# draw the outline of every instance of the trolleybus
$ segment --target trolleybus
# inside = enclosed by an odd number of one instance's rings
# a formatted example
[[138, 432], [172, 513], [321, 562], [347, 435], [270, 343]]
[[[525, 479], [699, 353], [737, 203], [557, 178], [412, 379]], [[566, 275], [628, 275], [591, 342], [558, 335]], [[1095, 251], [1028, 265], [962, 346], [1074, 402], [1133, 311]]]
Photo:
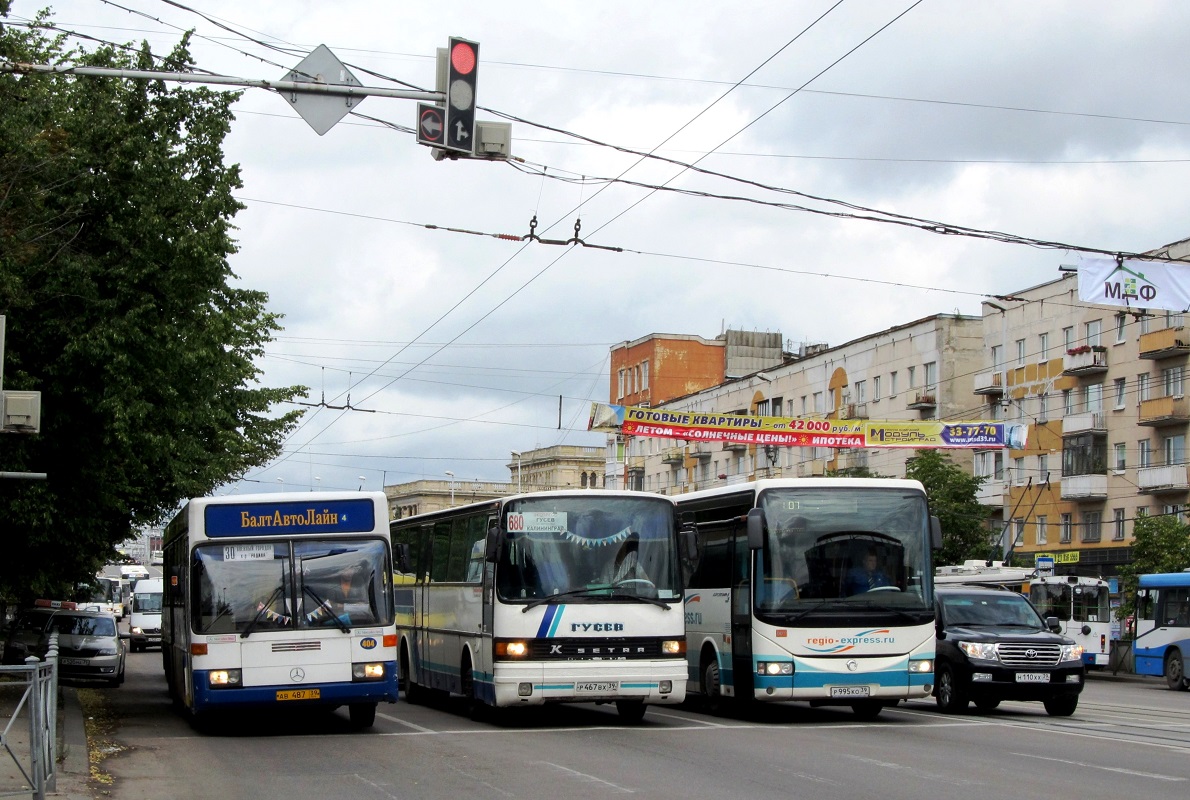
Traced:
[[1043, 618], [1056, 617], [1061, 624], [1061, 632], [1083, 646], [1083, 662], [1088, 669], [1102, 669], [1109, 665], [1112, 634], [1110, 599], [1110, 586], [1106, 580], [1095, 577], [1068, 575], [1040, 575], [1029, 580], [1028, 596]]
[[860, 717], [875, 718], [886, 704], [931, 695], [935, 652], [932, 551], [942, 544], [938, 520], [930, 516], [923, 484], [910, 480], [823, 478], [754, 481], [675, 496], [681, 521], [696, 525], [698, 558], [683, 599], [687, 632], [688, 692], [698, 692], [714, 710], [725, 696], [740, 701], [808, 701], [813, 705], [849, 705]]
[[1137, 674], [1164, 677], [1169, 688], [1182, 691], [1190, 689], [1190, 682], [1186, 670], [1187, 660], [1190, 656], [1190, 570], [1177, 573], [1143, 574], [1139, 576], [1136, 622], [1136, 638], [1134, 643], [1135, 669]]
[[934, 579], [935, 585], [957, 584], [1002, 587], [1023, 594], [1028, 592], [1029, 584], [1037, 575], [1037, 569], [1005, 566], [1002, 561], [967, 560], [962, 565], [942, 566], [936, 568]]
[[397, 559], [396, 592], [400, 668], [407, 700], [416, 702], [431, 692], [463, 694], [474, 715], [495, 708], [569, 702], [614, 703], [624, 720], [639, 721], [650, 704], [675, 704], [683, 701], [686, 690], [679, 541], [688, 555], [693, 550], [693, 534], [679, 537], [672, 500], [663, 496], [630, 491], [583, 490], [525, 493], [395, 520], [391, 528]]
[[396, 702], [398, 689], [387, 501], [383, 492], [316, 492], [300, 495], [268, 494], [192, 498], [164, 530], [163, 663], [171, 696], [193, 715], [246, 706], [290, 707], [347, 705], [352, 723], [365, 728], [373, 723], [378, 702]]

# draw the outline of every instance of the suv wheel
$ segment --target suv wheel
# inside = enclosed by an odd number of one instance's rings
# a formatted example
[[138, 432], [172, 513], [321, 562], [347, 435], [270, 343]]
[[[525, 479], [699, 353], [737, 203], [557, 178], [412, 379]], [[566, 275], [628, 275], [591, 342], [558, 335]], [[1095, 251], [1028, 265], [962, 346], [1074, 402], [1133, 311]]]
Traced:
[[940, 665], [938, 669], [936, 679], [935, 696], [937, 705], [943, 713], [956, 714], [965, 712], [968, 704], [968, 700], [962, 690], [958, 687], [953, 668], [948, 665]]
[[1167, 656], [1164, 669], [1164, 675], [1168, 688], [1179, 691], [1184, 691], [1188, 688], [1183, 657], [1178, 649], [1172, 647]]
[[1048, 714], [1052, 716], [1069, 716], [1073, 714], [1077, 707], [1079, 699], [1077, 695], [1070, 695], [1058, 697], [1048, 699], [1044, 701], [1044, 706]]

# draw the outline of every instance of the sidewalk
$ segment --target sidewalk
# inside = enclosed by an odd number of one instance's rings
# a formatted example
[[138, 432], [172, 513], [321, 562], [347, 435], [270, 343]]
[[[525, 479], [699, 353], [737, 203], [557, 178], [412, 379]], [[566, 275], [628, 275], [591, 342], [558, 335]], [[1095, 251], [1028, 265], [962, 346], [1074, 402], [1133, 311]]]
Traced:
[[[59, 686], [59, 700], [57, 729], [58, 739], [57, 745], [56, 790], [45, 795], [60, 800], [92, 800], [94, 794], [89, 790], [90, 765], [84, 713], [75, 687]], [[29, 709], [26, 705], [8, 733], [5, 742], [20, 759], [25, 769], [29, 769]], [[19, 793], [20, 789], [28, 786], [9, 753], [0, 751], [0, 791]], [[4, 693], [0, 693], [0, 729], [8, 723], [22, 692], [16, 686], [6, 684]], [[32, 797], [30, 788], [25, 796]]]

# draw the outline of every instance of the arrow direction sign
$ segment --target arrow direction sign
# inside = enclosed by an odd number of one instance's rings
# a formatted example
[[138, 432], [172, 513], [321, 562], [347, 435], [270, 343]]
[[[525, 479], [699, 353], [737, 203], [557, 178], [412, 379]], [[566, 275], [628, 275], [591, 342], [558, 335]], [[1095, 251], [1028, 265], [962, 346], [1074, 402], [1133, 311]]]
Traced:
[[437, 105], [428, 103], [418, 103], [417, 109], [418, 113], [417, 140], [419, 144], [441, 147], [444, 143], [445, 125], [445, 112], [443, 108]]
[[[364, 97], [326, 95], [292, 91], [286, 91], [281, 94], [319, 135], [323, 135], [352, 110]], [[351, 72], [325, 45], [320, 45], [287, 74], [283, 80], [298, 83], [325, 84], [346, 87], [363, 87]]]

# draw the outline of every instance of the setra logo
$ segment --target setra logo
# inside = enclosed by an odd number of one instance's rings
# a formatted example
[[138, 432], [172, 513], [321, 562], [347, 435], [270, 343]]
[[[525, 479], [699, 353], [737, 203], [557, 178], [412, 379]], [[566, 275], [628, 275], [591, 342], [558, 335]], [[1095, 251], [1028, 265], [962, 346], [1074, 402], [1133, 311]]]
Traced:
[[369, 650], [375, 648], [378, 643], [376, 639], [371, 637], [368, 637], [361, 640], [360, 645], [363, 649]]

